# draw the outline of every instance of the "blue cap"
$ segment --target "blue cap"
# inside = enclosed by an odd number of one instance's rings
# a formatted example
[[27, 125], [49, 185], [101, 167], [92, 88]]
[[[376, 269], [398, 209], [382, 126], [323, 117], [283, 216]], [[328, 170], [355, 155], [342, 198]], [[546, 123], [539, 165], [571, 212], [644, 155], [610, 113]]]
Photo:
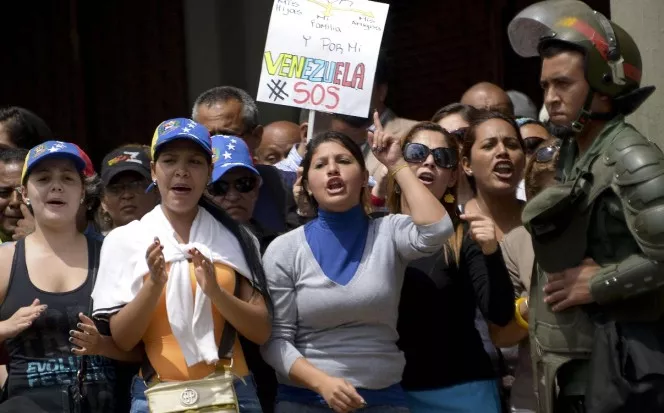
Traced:
[[241, 138], [233, 136], [216, 135], [211, 137], [212, 143], [213, 153], [212, 157], [214, 166], [213, 169], [211, 182], [215, 182], [220, 179], [223, 175], [231, 169], [238, 167], [249, 169], [250, 171], [259, 176], [261, 176], [254, 166], [251, 154], [247, 145]]
[[21, 182], [24, 183], [30, 173], [37, 164], [47, 159], [58, 158], [62, 158], [72, 160], [76, 168], [80, 172], [86, 170], [87, 164], [86, 159], [87, 157], [78, 146], [72, 143], [59, 141], [47, 141], [30, 149], [26, 157], [21, 177]]
[[162, 122], [156, 129], [153, 136], [151, 147], [151, 151], [153, 159], [157, 151], [166, 143], [179, 139], [185, 139], [196, 143], [202, 147], [207, 154], [212, 155], [212, 146], [208, 130], [204, 126], [189, 119], [183, 118], [176, 118]]

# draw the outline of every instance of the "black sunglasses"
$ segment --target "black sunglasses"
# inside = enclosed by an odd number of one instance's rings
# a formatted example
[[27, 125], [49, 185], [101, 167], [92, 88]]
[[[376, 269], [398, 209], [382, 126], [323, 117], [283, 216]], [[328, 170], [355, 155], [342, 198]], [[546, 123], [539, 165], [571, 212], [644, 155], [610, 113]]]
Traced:
[[556, 153], [559, 150], [559, 146], [547, 146], [538, 149], [535, 153], [535, 158], [536, 162], [541, 163], [547, 163], [551, 161]]
[[105, 189], [106, 192], [111, 195], [118, 196], [124, 194], [125, 192], [138, 195], [140, 194], [144, 194], [150, 183], [146, 180], [138, 180], [129, 182], [108, 185]]
[[455, 138], [460, 142], [463, 143], [466, 131], [467, 131], [468, 127], [464, 127], [451, 131], [447, 132]]
[[240, 193], [247, 193], [255, 189], [258, 184], [258, 179], [254, 176], [245, 176], [235, 180], [231, 183], [226, 181], [220, 180], [208, 185], [208, 192], [213, 196], [225, 196], [229, 192], [231, 185]]
[[450, 169], [456, 168], [458, 161], [457, 153], [454, 149], [442, 147], [432, 149], [420, 143], [407, 143], [403, 149], [403, 156], [406, 161], [410, 163], [420, 163], [426, 160], [429, 154], [433, 154], [435, 164], [441, 168]]
[[529, 155], [533, 154], [537, 149], [537, 148], [544, 140], [543, 138], [537, 137], [527, 137], [523, 138], [525, 153]]

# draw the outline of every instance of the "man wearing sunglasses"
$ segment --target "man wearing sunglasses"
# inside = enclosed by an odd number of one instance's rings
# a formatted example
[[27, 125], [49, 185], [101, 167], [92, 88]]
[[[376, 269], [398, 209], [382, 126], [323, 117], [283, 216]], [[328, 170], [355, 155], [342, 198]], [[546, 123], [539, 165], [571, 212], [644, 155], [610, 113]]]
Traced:
[[[211, 180], [207, 188], [207, 195], [238, 222], [248, 227], [258, 238], [262, 254], [270, 243], [279, 234], [267, 230], [252, 218], [255, 205], [259, 196], [259, 189], [263, 182], [260, 174], [253, 162], [249, 149], [244, 141], [238, 137], [232, 136], [216, 135], [212, 138], [213, 154], [213, 171]], [[264, 362], [260, 355], [259, 347], [250, 341], [240, 337], [244, 353], [250, 370], [256, 381], [258, 397], [265, 412], [272, 412], [276, 394], [277, 383], [274, 370]]]
[[[535, 3], [522, 11], [509, 23], [508, 32], [512, 48], [523, 57], [541, 56], [542, 65], [540, 80], [551, 123], [572, 135], [561, 144], [557, 172], [560, 184], [544, 190], [527, 204], [523, 212], [524, 222], [532, 237], [537, 265], [533, 272], [529, 302], [534, 311], [527, 322], [535, 351], [531, 352], [538, 389], [538, 413], [599, 411], [606, 412], [647, 412], [664, 411], [664, 355], [664, 290], [664, 179], [664, 153], [624, 120], [652, 94], [654, 87], [641, 87], [642, 69], [640, 51], [631, 36], [616, 24], [578, 0], [560, 0]], [[535, 155], [543, 160], [548, 154], [544, 151]], [[558, 137], [567, 137], [566, 133], [551, 132]]]
[[11, 241], [19, 221], [23, 218], [22, 203], [22, 198], [20, 193], [17, 189], [21, 184], [21, 174], [27, 151], [23, 149], [7, 148], [0, 151], [0, 243], [4, 242]]

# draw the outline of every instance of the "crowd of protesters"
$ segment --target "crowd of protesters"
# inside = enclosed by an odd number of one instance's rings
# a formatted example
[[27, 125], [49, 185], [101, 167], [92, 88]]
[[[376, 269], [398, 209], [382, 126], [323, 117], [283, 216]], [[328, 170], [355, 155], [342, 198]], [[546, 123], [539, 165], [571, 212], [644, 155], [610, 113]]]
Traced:
[[[531, 228], [522, 222], [533, 199], [560, 183], [565, 142], [574, 142], [573, 124], [588, 95], [601, 102], [608, 94], [575, 93], [593, 86], [583, 69], [582, 51], [556, 42], [542, 50], [543, 115], [525, 94], [480, 81], [453, 102], [443, 102], [427, 121], [401, 118], [384, 103], [389, 90], [389, 64], [380, 56], [370, 111], [365, 118], [315, 112], [312, 136], [308, 136], [309, 111], [303, 109], [298, 124], [284, 119], [263, 127], [255, 101], [246, 91], [230, 86], [215, 87], [200, 94], [190, 113], [160, 122], [152, 136], [135, 136], [106, 155], [97, 169], [80, 146], [57, 139], [43, 120], [25, 108], [9, 107], [0, 110], [0, 339], [3, 345], [3, 400], [0, 411], [130, 413], [158, 412], [148, 396], [157, 383], [194, 381], [213, 376], [221, 364], [231, 370], [239, 413], [362, 412], [369, 413], [550, 412], [543, 407], [528, 328], [531, 285], [547, 293], [538, 306], [549, 305], [556, 311], [593, 302], [580, 300], [562, 275], [545, 285], [537, 284], [539, 250], [533, 247]], [[586, 412], [581, 396], [560, 383], [555, 412]], [[590, 122], [596, 135], [610, 119], [595, 104]], [[625, 221], [619, 202], [604, 213]], [[220, 352], [228, 336], [228, 358]], [[652, 250], [662, 240], [648, 237]], [[661, 153], [652, 152], [651, 166]]]

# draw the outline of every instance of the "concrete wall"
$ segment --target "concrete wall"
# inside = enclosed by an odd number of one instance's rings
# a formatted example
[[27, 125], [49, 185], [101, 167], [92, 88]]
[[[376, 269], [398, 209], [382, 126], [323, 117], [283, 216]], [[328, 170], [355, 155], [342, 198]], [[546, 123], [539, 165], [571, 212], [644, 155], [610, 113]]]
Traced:
[[655, 85], [658, 89], [635, 114], [633, 114], [628, 120], [644, 134], [664, 149], [664, 0], [611, 0], [611, 18], [632, 35], [640, 49], [643, 63], [643, 74], [642, 85]]
[[[215, 86], [230, 85], [244, 89], [255, 98], [257, 92], [263, 53], [273, 1], [264, 0], [183, 0], [185, 15], [185, 43], [187, 54], [188, 97], [190, 105], [200, 93]], [[258, 103], [262, 123], [266, 124], [276, 120], [288, 119], [298, 121], [299, 110], [288, 107], [262, 103]]]

